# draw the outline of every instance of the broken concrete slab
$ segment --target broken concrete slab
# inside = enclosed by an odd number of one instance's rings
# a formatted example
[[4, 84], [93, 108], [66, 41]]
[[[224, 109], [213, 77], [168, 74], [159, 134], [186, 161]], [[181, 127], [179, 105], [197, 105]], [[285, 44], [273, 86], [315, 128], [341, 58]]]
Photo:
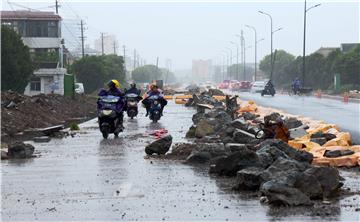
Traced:
[[34, 137], [33, 140], [34, 142], [39, 143], [48, 142], [52, 139], [50, 137], [46, 136], [42, 136], [40, 137]]
[[162, 155], [166, 153], [170, 148], [172, 143], [172, 136], [170, 135], [168, 135], [153, 142], [145, 147], [145, 151], [147, 155], [151, 155], [155, 153], [155, 154]]

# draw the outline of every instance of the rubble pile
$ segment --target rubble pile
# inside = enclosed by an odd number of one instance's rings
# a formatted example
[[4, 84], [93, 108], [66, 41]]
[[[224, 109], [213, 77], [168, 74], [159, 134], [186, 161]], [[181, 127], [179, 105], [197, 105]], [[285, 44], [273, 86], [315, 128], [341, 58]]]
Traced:
[[2, 136], [12, 136], [27, 129], [34, 128], [47, 127], [59, 124], [63, 124], [69, 121], [74, 121], [79, 118], [86, 118], [93, 117], [96, 112], [96, 98], [77, 95], [75, 99], [73, 99], [59, 95], [46, 95], [42, 94], [30, 97], [22, 95], [12, 91], [1, 92], [1, 119], [2, 123], [1, 128], [2, 132]]
[[[218, 100], [213, 97], [213, 92], [208, 91], [192, 97], [186, 105], [196, 107], [197, 111], [192, 118], [193, 124], [186, 133], [186, 137], [192, 139], [192, 142], [175, 144], [166, 156], [172, 158], [176, 155], [187, 163], [196, 164], [208, 164], [209, 172], [216, 175], [236, 178], [235, 190], [250, 190], [260, 192], [262, 196], [261, 200], [270, 204], [291, 206], [306, 205], [312, 205], [314, 200], [331, 198], [337, 194], [342, 184], [338, 169], [327, 166], [330, 164], [320, 164], [323, 166], [317, 166], [322, 159], [336, 159], [340, 156], [357, 156], [359, 150], [354, 150], [354, 146], [344, 150], [329, 149], [330, 145], [351, 145], [349, 134], [334, 130], [334, 127], [326, 126], [315, 128], [306, 124], [294, 117], [285, 117], [277, 112], [265, 113], [252, 101], [245, 102], [226, 96], [225, 100]], [[259, 131], [264, 130], [263, 126], [266, 121], [281, 122], [288, 137], [286, 141], [279, 139], [266, 139], [255, 136]]]

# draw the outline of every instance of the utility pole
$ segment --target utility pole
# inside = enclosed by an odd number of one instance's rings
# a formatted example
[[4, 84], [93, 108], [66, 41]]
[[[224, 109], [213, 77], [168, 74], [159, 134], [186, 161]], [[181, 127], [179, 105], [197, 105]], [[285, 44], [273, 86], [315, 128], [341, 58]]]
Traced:
[[244, 81], [246, 81], [246, 66], [245, 53], [246, 49], [245, 44], [245, 39], [243, 35], [242, 34], [243, 49], [243, 73]]
[[157, 57], [156, 66], [158, 69], [159, 58], [160, 57]]
[[82, 19], [80, 24], [81, 26], [81, 38], [80, 36], [81, 40], [81, 42], [82, 46], [81, 44], [82, 48], [82, 58], [83, 58], [85, 54], [84, 49], [84, 37], [85, 39], [84, 34], [84, 24]]
[[104, 55], [104, 34], [105, 33], [101, 32], [101, 45], [102, 51], [102, 55]]
[[304, 16], [303, 39], [303, 63], [302, 78], [302, 82], [303, 88], [305, 85], [305, 75], [306, 71], [305, 56], [305, 51], [306, 35], [306, 13], [311, 9], [319, 6], [322, 4], [317, 4], [307, 9], [306, 0], [304, 2]]
[[115, 52], [112, 52], [116, 55], [117, 55], [116, 51], [117, 47], [116, 45], [116, 41], [114, 41], [113, 44], [113, 51]]
[[255, 28], [255, 27], [247, 25], [245, 26], [253, 30], [255, 35], [254, 48], [255, 46], [255, 57], [254, 62], [255, 68], [254, 77], [254, 81], [256, 81], [257, 73], [257, 42], [258, 44], [257, 37], [257, 32]]
[[240, 80], [239, 79], [239, 48], [238, 44], [232, 41], [230, 41], [230, 43], [235, 45], [237, 50], [236, 56], [237, 60], [236, 65], [236, 79]]
[[243, 77], [245, 82], [245, 71], [244, 56], [244, 50], [245, 46], [244, 43], [245, 45], [244, 39], [243, 30], [241, 30], [241, 35], [240, 39], [241, 45], [241, 61], [243, 68]]
[[133, 69], [135, 70], [136, 66], [136, 49], [134, 49], [134, 60], [133, 58], [134, 62], [133, 60], [133, 67], [134, 65]]
[[123, 52], [124, 66], [126, 72], [126, 53], [125, 55], [126, 49], [124, 44], [123, 47]]
[[55, 0], [55, 1], [56, 14], [58, 14], [58, 8], [60, 7], [58, 3], [58, 0]]

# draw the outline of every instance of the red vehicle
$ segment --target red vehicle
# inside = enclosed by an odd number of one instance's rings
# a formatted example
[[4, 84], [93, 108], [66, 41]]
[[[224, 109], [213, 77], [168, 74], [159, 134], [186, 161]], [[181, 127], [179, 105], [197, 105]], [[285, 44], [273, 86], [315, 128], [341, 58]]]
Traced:
[[223, 80], [223, 82], [221, 83], [219, 83], [218, 88], [221, 89], [228, 89], [230, 85], [230, 80]]
[[239, 90], [244, 91], [250, 91], [252, 85], [250, 81], [241, 81], [240, 83]]

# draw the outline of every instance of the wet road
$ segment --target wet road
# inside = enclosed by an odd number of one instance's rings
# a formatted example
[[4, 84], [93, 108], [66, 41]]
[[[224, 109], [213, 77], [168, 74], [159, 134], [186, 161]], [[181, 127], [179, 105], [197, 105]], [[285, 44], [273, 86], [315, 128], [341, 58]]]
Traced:
[[316, 120], [323, 120], [328, 123], [336, 124], [340, 127], [342, 131], [347, 131], [351, 133], [354, 143], [360, 144], [360, 103], [345, 103], [341, 101], [329, 99], [301, 96], [292, 96], [277, 94], [274, 97], [268, 96], [261, 97], [260, 93], [255, 94], [244, 92], [239, 93], [240, 98], [247, 100], [253, 100], [260, 105], [280, 109], [294, 115], [300, 115], [312, 118]]
[[[151, 129], [164, 127], [172, 134], [175, 142], [185, 141], [183, 137], [191, 123], [192, 110], [170, 102], [160, 123], [154, 125], [144, 116], [143, 109], [138, 119], [132, 120], [126, 120], [126, 131], [120, 138], [103, 140], [97, 129], [95, 119], [80, 126], [82, 131], [75, 136], [62, 139], [53, 139], [50, 143], [34, 144], [39, 157], [27, 160], [7, 160], [1, 162], [2, 170], [2, 205], [1, 212], [3, 221], [26, 220], [161, 220], [241, 220], [249, 221], [254, 220], [262, 221], [271, 220], [325, 220], [358, 220], [353, 207], [347, 208], [348, 205], [360, 200], [360, 196], [352, 196], [334, 202], [325, 216], [314, 213], [308, 208], [301, 210], [297, 208], [291, 211], [287, 208], [278, 211], [260, 204], [258, 196], [233, 192], [228, 178], [216, 178], [208, 176], [207, 169], [186, 165], [177, 161], [145, 158], [144, 145], [153, 139], [142, 134]], [[355, 179], [346, 181], [345, 186], [354, 186], [359, 173], [345, 172], [347, 176]]]

